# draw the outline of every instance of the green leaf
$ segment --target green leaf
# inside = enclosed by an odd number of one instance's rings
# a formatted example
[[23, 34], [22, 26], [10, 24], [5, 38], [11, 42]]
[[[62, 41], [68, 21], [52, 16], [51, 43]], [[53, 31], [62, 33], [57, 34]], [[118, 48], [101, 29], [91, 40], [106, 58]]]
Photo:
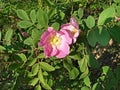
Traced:
[[34, 45], [33, 41], [31, 37], [30, 37], [26, 39], [25, 38], [24, 44], [34, 46]]
[[98, 82], [94, 84], [92, 88], [92, 90], [102, 90], [102, 87]]
[[46, 58], [44, 56], [44, 53], [40, 53], [37, 57], [38, 59], [42, 58]]
[[85, 20], [87, 27], [91, 29], [92, 28], [95, 26], [95, 20], [93, 16], [88, 16], [86, 20]]
[[53, 17], [57, 12], [56, 8], [50, 8], [49, 12], [48, 10], [48, 15], [49, 19]]
[[72, 65], [65, 60], [63, 60], [63, 64], [64, 68], [68, 70], [68, 72], [70, 72], [72, 68]]
[[85, 55], [82, 60], [80, 60], [79, 59], [78, 64], [80, 68], [80, 71], [83, 72], [86, 70], [88, 61], [89, 59], [88, 55]]
[[6, 48], [5, 47], [0, 45], [0, 50], [6, 50]]
[[36, 11], [35, 10], [31, 10], [30, 14], [30, 18], [33, 24], [36, 22]]
[[95, 57], [91, 55], [88, 61], [88, 65], [93, 68], [99, 68], [100, 66], [98, 62], [95, 58]]
[[114, 26], [114, 27], [110, 29], [110, 33], [113, 39], [119, 43], [120, 43], [120, 27], [118, 26]]
[[111, 7], [110, 7], [106, 9], [100, 14], [100, 15], [98, 19], [98, 25], [103, 25], [109, 21], [105, 21], [109, 19], [110, 19], [115, 16], [115, 8]]
[[120, 3], [120, 0], [114, 0], [115, 3]]
[[36, 88], [33, 90], [42, 90], [40, 85], [38, 85], [34, 87]]
[[70, 79], [74, 79], [78, 77], [79, 73], [79, 71], [75, 66], [69, 73], [69, 77]]
[[44, 0], [45, 3], [50, 7], [54, 7], [56, 5], [54, 3], [49, 0]]
[[85, 86], [80, 89], [82, 90], [91, 90], [86, 86]]
[[89, 44], [93, 47], [96, 45], [97, 39], [96, 31], [94, 30], [89, 30], [87, 34], [87, 39]]
[[28, 66], [32, 66], [34, 64], [36, 64], [34, 63], [38, 60], [35, 58], [31, 60], [30, 61], [28, 64]]
[[16, 24], [21, 28], [27, 28], [32, 26], [34, 24], [29, 21], [21, 21]]
[[20, 53], [22, 54], [17, 54], [17, 56], [19, 56], [23, 62], [26, 62], [27, 60], [26, 56], [24, 55], [26, 54]]
[[[119, 18], [120, 15], [120, 6], [116, 6], [116, 13]], [[120, 0], [119, 0], [119, 1], [120, 1]]]
[[29, 83], [29, 85], [35, 86], [37, 83], [39, 79], [37, 78], [32, 79]]
[[12, 36], [13, 34], [13, 30], [12, 29], [8, 29], [8, 30], [5, 35], [5, 44], [10, 45], [11, 43]]
[[53, 85], [53, 79], [51, 77], [48, 81], [48, 84], [51, 88]]
[[32, 74], [33, 76], [37, 75], [37, 74], [39, 70], [39, 63], [37, 63], [33, 65], [32, 68]]
[[79, 54], [80, 53], [78, 53], [75, 51], [74, 51], [70, 53], [68, 57], [75, 60], [80, 60], [81, 58]]
[[87, 67], [86, 70], [81, 74], [80, 79], [84, 78], [88, 75], [89, 71]]
[[13, 63], [9, 65], [9, 69], [11, 70], [15, 70], [19, 68], [21, 65], [18, 63]]
[[104, 74], [106, 75], [108, 72], [110, 68], [108, 67], [110, 66], [104, 66], [102, 67], [103, 73]]
[[25, 20], [29, 20], [29, 18], [27, 14], [24, 10], [20, 9], [18, 9], [17, 12], [17, 16], [21, 19]]
[[47, 90], [52, 90], [50, 86], [47, 84], [42, 84], [42, 87]]
[[56, 22], [51, 25], [55, 30], [59, 30], [60, 26], [60, 24]]
[[38, 77], [41, 83], [44, 85], [46, 84], [44, 79], [42, 69], [40, 68], [38, 72]]
[[0, 42], [2, 39], [2, 32], [0, 30]]
[[65, 13], [61, 11], [60, 12], [60, 19], [63, 20], [65, 16]]
[[33, 29], [32, 32], [32, 36], [31, 36], [33, 40], [34, 45], [37, 46], [38, 46], [38, 41], [40, 40], [40, 36], [41, 32], [39, 30], [35, 29]]
[[78, 14], [80, 20], [83, 16], [83, 12], [84, 12], [82, 8], [79, 8], [78, 10]]
[[43, 70], [48, 71], [54, 71], [56, 69], [54, 67], [49, 64], [45, 62], [40, 62], [40, 65]]
[[105, 28], [103, 28], [100, 30], [100, 34], [98, 30], [95, 31], [99, 34], [95, 34], [98, 35], [97, 38], [98, 43], [102, 45], [102, 46], [106, 46], [109, 42], [110, 38], [110, 36], [108, 32]]
[[91, 84], [90, 79], [88, 76], [85, 78], [84, 77], [84, 82], [86, 86], [90, 87]]
[[48, 26], [48, 16], [46, 12], [41, 9], [39, 9], [37, 13], [37, 19], [39, 24], [43, 27], [47, 28]]

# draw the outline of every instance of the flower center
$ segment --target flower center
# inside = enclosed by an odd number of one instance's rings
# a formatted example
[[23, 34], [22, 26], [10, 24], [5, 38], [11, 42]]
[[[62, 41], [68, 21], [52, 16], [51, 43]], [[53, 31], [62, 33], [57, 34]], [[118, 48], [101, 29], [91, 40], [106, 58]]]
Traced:
[[71, 32], [73, 36], [77, 31], [77, 29], [75, 28], [73, 28]]
[[51, 45], [57, 46], [61, 44], [61, 38], [57, 36], [52, 36], [54, 37], [51, 37], [50, 41]]

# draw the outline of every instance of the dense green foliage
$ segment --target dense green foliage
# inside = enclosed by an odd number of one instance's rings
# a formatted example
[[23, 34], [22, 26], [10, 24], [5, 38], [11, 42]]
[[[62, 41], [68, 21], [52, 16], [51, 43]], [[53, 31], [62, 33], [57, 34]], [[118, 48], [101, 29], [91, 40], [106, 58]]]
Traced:
[[[94, 46], [100, 45], [101, 47], [105, 47], [109, 46], [110, 39], [113, 39], [114, 43], [120, 44], [120, 20], [117, 19], [120, 17], [120, 1], [118, 0], [76, 0], [1, 0], [0, 3], [0, 86], [1, 90], [32, 90], [30, 89], [39, 90], [97, 90], [120, 90], [120, 69], [119, 65], [116, 65], [115, 68], [106, 65], [102, 65], [97, 61], [95, 56], [93, 55], [92, 50], [96, 47]], [[78, 22], [81, 30], [80, 35], [76, 43], [71, 45], [71, 49], [70, 53], [66, 58], [60, 59], [53, 57], [48, 58], [44, 57], [43, 47], [38, 47], [38, 43], [40, 39], [40, 37], [46, 29], [50, 26], [54, 27], [54, 29], [59, 30], [60, 26], [64, 23], [68, 22], [72, 15]], [[26, 35], [22, 35], [22, 31], [26, 33]]]

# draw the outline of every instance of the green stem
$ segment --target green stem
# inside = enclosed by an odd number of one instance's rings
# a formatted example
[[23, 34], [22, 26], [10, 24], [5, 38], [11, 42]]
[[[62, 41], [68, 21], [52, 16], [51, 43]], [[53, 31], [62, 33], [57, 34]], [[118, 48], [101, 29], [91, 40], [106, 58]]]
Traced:
[[73, 13], [73, 0], [70, 0], [71, 8], [71, 17]]

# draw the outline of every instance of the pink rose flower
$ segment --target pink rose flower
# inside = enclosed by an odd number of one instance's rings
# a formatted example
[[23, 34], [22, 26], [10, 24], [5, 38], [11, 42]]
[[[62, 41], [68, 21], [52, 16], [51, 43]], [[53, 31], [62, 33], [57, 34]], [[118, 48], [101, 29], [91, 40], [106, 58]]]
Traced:
[[48, 27], [47, 31], [46, 31], [42, 34], [40, 42], [39, 41], [38, 46], [43, 46], [44, 50], [44, 55], [48, 57], [55, 56], [58, 58], [63, 58], [67, 55], [68, 55], [70, 51], [69, 52], [70, 49], [68, 41], [69, 42], [68, 38], [69, 39], [68, 37], [66, 40], [66, 37], [64, 33], [60, 31], [61, 32], [55, 31], [52, 27]]
[[73, 41], [73, 43], [75, 43], [77, 38], [78, 37], [80, 32], [79, 25], [75, 19], [76, 18], [71, 17], [70, 19], [70, 23], [64, 24], [61, 26], [61, 30], [60, 31], [66, 34], [67, 37], [68, 35], [69, 33], [69, 35]]

